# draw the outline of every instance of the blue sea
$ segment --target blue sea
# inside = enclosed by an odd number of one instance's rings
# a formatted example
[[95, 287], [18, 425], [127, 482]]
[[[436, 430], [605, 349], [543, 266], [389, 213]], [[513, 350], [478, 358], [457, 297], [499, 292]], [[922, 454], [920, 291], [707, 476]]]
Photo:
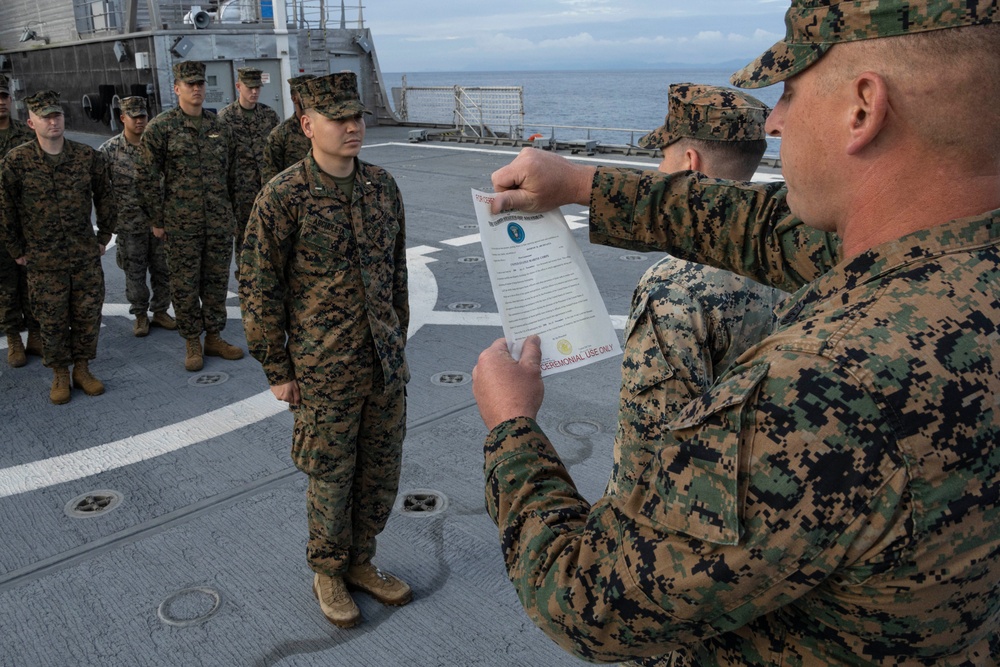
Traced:
[[[730, 86], [729, 77], [736, 68], [693, 67], [661, 70], [591, 71], [432, 72], [405, 72], [407, 86], [463, 86], [467, 87], [518, 86], [523, 89], [526, 133], [550, 125], [633, 129], [646, 132], [663, 124], [667, 108], [666, 98], [669, 84], [685, 82]], [[747, 91], [770, 106], [774, 105], [781, 93], [781, 85]], [[591, 138], [612, 143], [628, 143], [629, 133], [594, 131]], [[401, 86], [404, 73], [384, 73], [385, 85], [390, 88]], [[568, 135], [584, 131], [557, 130], [562, 138], [587, 138]], [[777, 155], [778, 140], [769, 140], [768, 154]]]

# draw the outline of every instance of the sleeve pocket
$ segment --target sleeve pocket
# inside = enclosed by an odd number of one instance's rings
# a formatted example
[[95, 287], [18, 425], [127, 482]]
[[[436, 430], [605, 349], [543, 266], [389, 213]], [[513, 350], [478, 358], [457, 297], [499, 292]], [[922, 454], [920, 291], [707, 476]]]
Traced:
[[626, 344], [623, 348], [622, 373], [622, 385], [628, 396], [632, 397], [672, 377], [675, 373], [674, 369], [665, 358], [659, 344], [659, 340], [646, 307], [645, 295], [633, 308], [625, 328]]
[[655, 528], [681, 533], [709, 543], [724, 545], [738, 544], [741, 532], [738, 487], [738, 459], [747, 402], [766, 375], [770, 366], [764, 363], [748, 367], [725, 378], [702, 397], [688, 405], [669, 426], [676, 443], [662, 448], [654, 461], [646, 470], [627, 502], [629, 515], [646, 520]]

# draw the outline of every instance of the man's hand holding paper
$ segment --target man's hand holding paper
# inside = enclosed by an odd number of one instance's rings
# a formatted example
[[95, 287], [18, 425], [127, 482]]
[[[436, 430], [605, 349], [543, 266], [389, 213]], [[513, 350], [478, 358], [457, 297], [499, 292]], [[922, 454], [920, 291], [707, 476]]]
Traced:
[[584, 365], [622, 353], [618, 338], [592, 275], [560, 210], [529, 214], [521, 211], [491, 212], [496, 194], [473, 190], [472, 194], [479, 224], [481, 240], [508, 347], [515, 360], [519, 358], [523, 341], [530, 335], [539, 335], [541, 352], [540, 367], [542, 376]]
[[538, 336], [530, 336], [524, 343], [520, 359], [515, 362], [508, 350], [505, 339], [499, 339], [480, 354], [478, 362], [473, 371], [473, 393], [485, 425], [490, 430], [506, 420], [524, 416], [535, 418], [543, 400], [544, 388], [540, 373], [541, 351]]

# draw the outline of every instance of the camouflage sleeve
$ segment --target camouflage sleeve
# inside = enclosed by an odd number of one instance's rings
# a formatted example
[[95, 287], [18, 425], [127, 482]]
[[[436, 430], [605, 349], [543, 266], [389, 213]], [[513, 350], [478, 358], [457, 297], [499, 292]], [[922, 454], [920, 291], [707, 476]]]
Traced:
[[[227, 185], [229, 200], [232, 205], [232, 209], [235, 217], [236, 208], [239, 201], [241, 185], [240, 161], [239, 159], [240, 147], [229, 126], [225, 124], [222, 129], [226, 133], [228, 146]], [[235, 230], [235, 218], [234, 217], [229, 228]]]
[[280, 125], [268, 134], [263, 151], [263, 158], [261, 168], [261, 179], [262, 185], [265, 184], [280, 172], [278, 165], [284, 164], [283, 145], [280, 139], [282, 126]]
[[[794, 354], [775, 348], [729, 373], [700, 399], [689, 405], [670, 426], [672, 430], [628, 497], [604, 497], [592, 506], [576, 490], [556, 451], [533, 419], [519, 418], [499, 424], [485, 443], [486, 509], [497, 524], [506, 567], [520, 600], [533, 622], [564, 648], [587, 660], [608, 662], [658, 656], [743, 627], [827, 583], [831, 574], [894, 541], [898, 550], [910, 539], [905, 531], [907, 472], [894, 447], [892, 428], [880, 414], [876, 401], [849, 371], [809, 353]], [[837, 573], [848, 578], [872, 576], [861, 569]]]
[[3, 158], [0, 162], [0, 244], [12, 258], [16, 259], [25, 255], [25, 245], [20, 230], [20, 224], [17, 206], [14, 196], [20, 189], [20, 185], [16, 181], [18, 172], [11, 164], [11, 159]]
[[268, 106], [266, 109], [267, 120], [265, 125], [268, 135], [280, 124], [281, 120], [277, 113], [273, 108]]
[[407, 340], [409, 317], [408, 292], [408, 277], [406, 253], [406, 239], [404, 209], [402, 198], [396, 187], [394, 201], [396, 210], [394, 215], [399, 222], [399, 231], [396, 237], [394, 252], [394, 264], [395, 270], [393, 278], [393, 306], [400, 324], [403, 342]]
[[810, 228], [790, 213], [786, 200], [787, 191], [782, 183], [754, 184], [713, 179], [688, 171], [673, 174], [627, 169], [598, 168], [593, 181], [590, 211], [590, 238], [593, 243], [643, 250], [661, 250], [678, 257], [732, 271], [786, 291], [793, 291], [827, 271], [840, 260], [840, 244], [836, 236]]
[[91, 180], [98, 232], [97, 237], [99, 243], [103, 246], [107, 246], [117, 226], [117, 205], [111, 181], [109, 161], [104, 153], [93, 150], [91, 158]]
[[293, 364], [287, 348], [287, 329], [286, 299], [287, 289], [285, 266], [290, 252], [291, 230], [296, 224], [295, 217], [269, 187], [265, 186], [256, 201], [246, 227], [243, 248], [238, 259], [240, 267], [239, 293], [243, 323], [249, 351], [261, 364], [270, 385], [275, 386], [297, 379]]
[[284, 169], [285, 159], [285, 131], [286, 127], [283, 122], [275, 128], [267, 135], [267, 139], [264, 143], [264, 159], [260, 167], [260, 183], [264, 184], [279, 174]]
[[167, 151], [167, 137], [165, 132], [161, 129], [162, 125], [153, 119], [141, 135], [140, 143], [142, 148], [139, 164], [137, 190], [140, 194], [140, 205], [152, 228], [164, 228], [163, 211], [164, 190], [163, 181], [164, 170]]

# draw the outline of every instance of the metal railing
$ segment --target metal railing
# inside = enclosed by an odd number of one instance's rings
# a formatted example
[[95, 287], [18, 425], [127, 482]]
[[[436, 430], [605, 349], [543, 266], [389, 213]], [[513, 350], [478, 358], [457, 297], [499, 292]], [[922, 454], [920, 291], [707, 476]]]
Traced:
[[73, 7], [74, 16], [77, 33], [82, 36], [89, 36], [102, 33], [121, 33], [124, 26], [124, 13], [119, 0], [73, 0]]
[[449, 87], [410, 87], [403, 76], [403, 86], [398, 90], [397, 114], [402, 121], [407, 123], [452, 124], [456, 130], [478, 137], [497, 136], [520, 137], [524, 128], [523, 89], [519, 87], [466, 87], [457, 85]]
[[364, 28], [363, 5], [359, 3], [351, 4], [337, 0], [289, 0], [286, 4], [286, 10], [288, 14], [288, 22], [304, 29], [319, 30], [342, 28], [360, 30]]

